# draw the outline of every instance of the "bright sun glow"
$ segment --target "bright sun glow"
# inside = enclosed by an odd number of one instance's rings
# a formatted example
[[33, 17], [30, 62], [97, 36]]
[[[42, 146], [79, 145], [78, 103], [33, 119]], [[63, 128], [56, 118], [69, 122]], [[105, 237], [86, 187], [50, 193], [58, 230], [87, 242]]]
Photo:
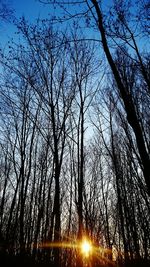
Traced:
[[88, 240], [83, 240], [82, 244], [81, 242], [81, 247], [82, 253], [86, 256], [88, 256], [92, 249], [92, 247], [90, 243], [91, 242], [86, 241]]

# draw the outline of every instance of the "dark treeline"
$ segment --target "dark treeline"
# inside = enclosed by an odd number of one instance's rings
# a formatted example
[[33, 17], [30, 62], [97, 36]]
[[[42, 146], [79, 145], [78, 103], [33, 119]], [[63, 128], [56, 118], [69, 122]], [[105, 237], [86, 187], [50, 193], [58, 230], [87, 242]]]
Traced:
[[[122, 1], [115, 1], [109, 10], [103, 12], [103, 6], [97, 1], [80, 1], [82, 13], [78, 7], [75, 15], [66, 11], [72, 5], [79, 5], [78, 1], [67, 3], [53, 3], [55, 8], [63, 8], [68, 17], [56, 18], [51, 20], [43, 20], [31, 25], [24, 19], [17, 23], [17, 37], [20, 41], [12, 42], [5, 53], [1, 51], [0, 60], [1, 65], [0, 82], [0, 253], [1, 261], [6, 265], [79, 267], [88, 266], [96, 267], [101, 266], [149, 266], [150, 262], [150, 66], [149, 53], [144, 45], [148, 40], [148, 16], [149, 7], [143, 2], [137, 3], [139, 13], [130, 13], [133, 7]], [[85, 21], [85, 26], [97, 30], [100, 35], [100, 42], [90, 41], [75, 20], [71, 31], [56, 29], [54, 21], [61, 22], [80, 18], [80, 14]], [[80, 242], [85, 237], [90, 240], [93, 246], [93, 251], [89, 257], [84, 257], [80, 252]]]

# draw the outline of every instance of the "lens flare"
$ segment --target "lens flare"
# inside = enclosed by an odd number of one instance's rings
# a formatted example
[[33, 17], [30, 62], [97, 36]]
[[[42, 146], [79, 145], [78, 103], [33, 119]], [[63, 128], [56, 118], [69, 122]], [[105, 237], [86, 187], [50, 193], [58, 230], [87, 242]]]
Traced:
[[91, 254], [92, 248], [92, 247], [89, 241], [85, 240], [83, 240], [83, 242], [81, 244], [81, 250], [83, 254], [83, 255], [88, 256], [89, 256], [90, 252]]

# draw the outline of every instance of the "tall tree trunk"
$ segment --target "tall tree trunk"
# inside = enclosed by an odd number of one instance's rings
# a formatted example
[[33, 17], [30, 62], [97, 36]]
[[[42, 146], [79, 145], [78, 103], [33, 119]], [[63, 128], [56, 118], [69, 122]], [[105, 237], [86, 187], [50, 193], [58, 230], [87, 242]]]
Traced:
[[143, 169], [142, 169], [145, 180], [146, 186], [147, 184], [147, 190], [150, 197], [150, 171], [149, 173], [150, 160], [148, 152], [147, 152], [143, 136], [142, 131], [139, 120], [137, 116], [134, 104], [132, 98], [127, 89], [128, 88], [125, 88], [123, 84], [120, 76], [115, 63], [112, 57], [109, 49], [107, 40], [104, 26], [103, 21], [103, 19], [99, 4], [98, 4], [97, 0], [91, 0], [91, 1], [94, 5], [97, 16], [97, 21], [99, 30], [101, 37], [103, 47], [105, 54], [110, 66], [115, 79], [118, 87], [119, 92], [123, 101], [127, 117], [128, 122], [132, 128], [135, 135], [138, 149]]

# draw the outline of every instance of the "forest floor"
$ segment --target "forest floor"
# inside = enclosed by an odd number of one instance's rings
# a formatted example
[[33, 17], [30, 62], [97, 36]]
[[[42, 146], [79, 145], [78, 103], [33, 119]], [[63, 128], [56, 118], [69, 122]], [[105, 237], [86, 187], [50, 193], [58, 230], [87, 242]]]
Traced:
[[[40, 259], [37, 261], [36, 261], [30, 256], [12, 255], [5, 253], [1, 253], [0, 251], [0, 267], [63, 267], [67, 265], [62, 264], [59, 266], [55, 266], [52, 262], [48, 261], [47, 262]], [[111, 264], [104, 263], [94, 264], [91, 263], [84, 266], [83, 267], [124, 267], [150, 267], [150, 260], [146, 260], [143, 259], [139, 260], [130, 261], [126, 264], [119, 264], [114, 262]], [[70, 267], [71, 267], [70, 265], [66, 267]], [[74, 267], [76, 265], [72, 266]], [[78, 267], [77, 265], [76, 267]]]

